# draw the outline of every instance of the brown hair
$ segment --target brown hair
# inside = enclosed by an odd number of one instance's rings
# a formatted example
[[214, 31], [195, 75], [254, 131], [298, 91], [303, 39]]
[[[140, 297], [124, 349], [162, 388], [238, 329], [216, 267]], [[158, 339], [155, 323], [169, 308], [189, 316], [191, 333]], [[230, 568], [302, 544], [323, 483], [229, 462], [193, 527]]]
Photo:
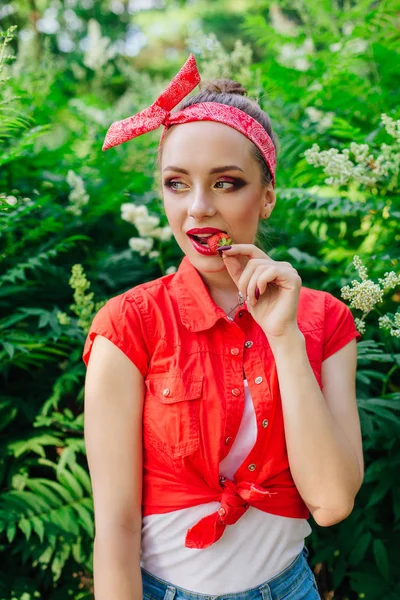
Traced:
[[[278, 142], [276, 136], [272, 130], [271, 120], [268, 114], [262, 110], [258, 103], [247, 96], [248, 92], [239, 82], [224, 78], [226, 79], [215, 79], [200, 83], [200, 92], [184, 99], [181, 103], [172, 113], [202, 102], [216, 102], [236, 107], [249, 115], [259, 122], [264, 128], [273, 141], [276, 153], [278, 149]], [[267, 185], [272, 181], [272, 176], [261, 152], [258, 147], [252, 144], [252, 154], [259, 164], [261, 171], [261, 181], [262, 185]], [[163, 143], [159, 145], [158, 156], [158, 163], [161, 164], [162, 149]], [[174, 126], [171, 126], [167, 131], [164, 137], [163, 142], [164, 142], [169, 132]]]

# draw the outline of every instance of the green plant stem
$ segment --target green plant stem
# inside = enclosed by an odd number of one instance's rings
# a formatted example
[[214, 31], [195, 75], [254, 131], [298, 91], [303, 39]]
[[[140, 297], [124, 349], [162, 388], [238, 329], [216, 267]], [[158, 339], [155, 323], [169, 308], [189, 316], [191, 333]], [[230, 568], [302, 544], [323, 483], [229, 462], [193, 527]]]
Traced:
[[391, 375], [399, 368], [395, 363], [389, 370], [384, 381], [384, 383], [382, 389], [382, 395], [386, 395], [386, 391]]

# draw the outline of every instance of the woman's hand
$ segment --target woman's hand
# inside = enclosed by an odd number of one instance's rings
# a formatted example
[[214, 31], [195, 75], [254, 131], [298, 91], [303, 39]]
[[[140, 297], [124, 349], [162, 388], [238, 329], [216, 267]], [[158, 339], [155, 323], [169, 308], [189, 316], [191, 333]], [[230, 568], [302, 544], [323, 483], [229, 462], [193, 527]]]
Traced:
[[[232, 244], [231, 249], [221, 252], [221, 256], [230, 275], [235, 283], [246, 299], [249, 312], [268, 336], [278, 337], [298, 329], [297, 318], [298, 303], [302, 281], [298, 273], [289, 262], [273, 260], [260, 249], [252, 244]], [[256, 287], [259, 291], [259, 298], [256, 297]]]

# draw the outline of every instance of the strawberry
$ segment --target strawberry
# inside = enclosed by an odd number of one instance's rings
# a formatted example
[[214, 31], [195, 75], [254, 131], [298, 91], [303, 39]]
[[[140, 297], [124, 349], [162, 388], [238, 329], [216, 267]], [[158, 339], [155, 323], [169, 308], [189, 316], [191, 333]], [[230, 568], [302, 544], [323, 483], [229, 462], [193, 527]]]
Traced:
[[216, 252], [217, 247], [232, 245], [232, 240], [226, 234], [222, 232], [217, 232], [219, 233], [214, 234], [208, 238], [207, 239], [207, 243], [210, 248], [215, 252]]

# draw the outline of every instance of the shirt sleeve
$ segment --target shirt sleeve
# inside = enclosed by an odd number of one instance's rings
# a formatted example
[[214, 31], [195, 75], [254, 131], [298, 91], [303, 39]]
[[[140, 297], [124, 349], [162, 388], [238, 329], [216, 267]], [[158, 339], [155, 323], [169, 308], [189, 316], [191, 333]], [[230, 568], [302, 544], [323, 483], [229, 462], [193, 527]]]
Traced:
[[143, 331], [144, 329], [142, 316], [133, 298], [127, 298], [126, 294], [121, 294], [110, 299], [106, 303], [95, 315], [91, 324], [84, 346], [82, 358], [87, 368], [93, 344], [96, 335], [101, 335], [107, 338], [119, 348], [136, 366], [145, 378], [146, 378], [149, 360], [145, 338]]
[[361, 334], [357, 331], [353, 315], [349, 307], [343, 302], [328, 292], [326, 292], [325, 301], [324, 343], [322, 360], [326, 359], [344, 346], [354, 338], [358, 341], [361, 339]]

